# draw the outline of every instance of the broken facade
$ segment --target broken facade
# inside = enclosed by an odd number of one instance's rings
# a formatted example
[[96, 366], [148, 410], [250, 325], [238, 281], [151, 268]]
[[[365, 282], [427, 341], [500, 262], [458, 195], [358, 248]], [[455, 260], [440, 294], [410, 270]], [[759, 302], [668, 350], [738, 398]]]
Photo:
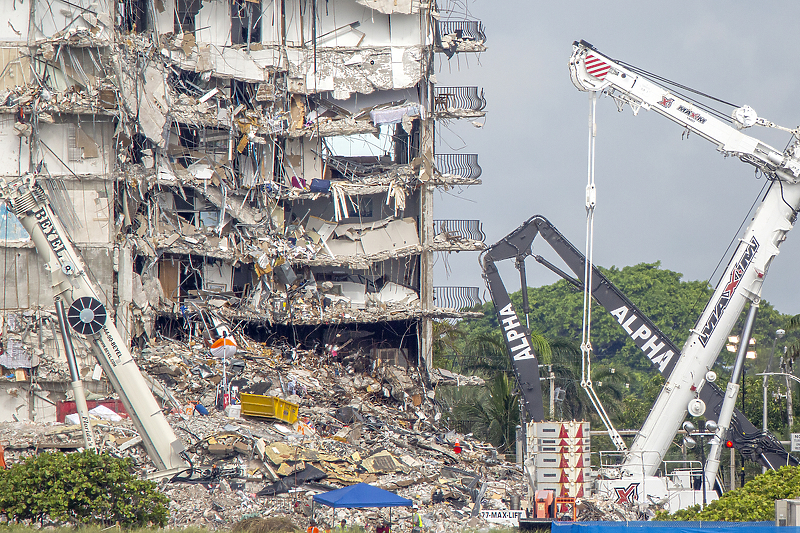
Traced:
[[[433, 141], [436, 120], [481, 117], [486, 102], [475, 87], [436, 87], [431, 80], [435, 55], [484, 51], [482, 27], [478, 22], [451, 20], [431, 2], [367, 0], [306, 1], [194, 0], [32, 0], [10, 6], [0, 37], [0, 138], [4, 155], [0, 175], [10, 177], [35, 172], [89, 268], [123, 337], [141, 348], [160, 336], [186, 340], [210, 335], [218, 321], [230, 323], [235, 334], [265, 340], [276, 338], [321, 351], [366, 352], [379, 361], [404, 366], [431, 361], [431, 320], [466, 316], [457, 309], [477, 305], [477, 289], [433, 288], [433, 253], [483, 249], [480, 222], [434, 220], [432, 198], [435, 188], [479, 184], [480, 169], [475, 154], [437, 154]], [[5, 210], [1, 231], [4, 278], [1, 366], [10, 370], [0, 405], [0, 419], [55, 419], [55, 401], [66, 388], [67, 373], [56, 329], [50, 280], [24, 230]], [[99, 392], [110, 392], [82, 339], [76, 341], [85, 376]]]

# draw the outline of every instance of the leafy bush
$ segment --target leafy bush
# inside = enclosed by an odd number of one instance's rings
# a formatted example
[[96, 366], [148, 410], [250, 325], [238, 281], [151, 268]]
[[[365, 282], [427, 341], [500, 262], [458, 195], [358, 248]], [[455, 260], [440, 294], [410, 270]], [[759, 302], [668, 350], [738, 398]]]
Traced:
[[132, 472], [132, 462], [89, 451], [67, 454], [56, 452], [43, 453], [29, 458], [0, 473], [0, 511], [12, 522], [31, 520], [42, 522], [46, 519], [74, 524], [100, 524], [107, 525], [117, 523], [124, 527], [165, 526], [168, 519], [168, 498], [156, 490], [155, 483], [137, 478]]
[[720, 499], [711, 503], [702, 511], [699, 505], [670, 515], [665, 512], [658, 512], [656, 520], [703, 521], [726, 521], [730, 522], [747, 521], [774, 521], [774, 500], [800, 498], [800, 467], [785, 466], [776, 471], [769, 471], [756, 477], [741, 488], [724, 494]]

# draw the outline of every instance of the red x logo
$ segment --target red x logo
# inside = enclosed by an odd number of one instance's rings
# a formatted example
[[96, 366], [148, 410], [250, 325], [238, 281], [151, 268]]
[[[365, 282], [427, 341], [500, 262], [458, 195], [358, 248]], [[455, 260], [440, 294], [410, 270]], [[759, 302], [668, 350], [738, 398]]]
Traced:
[[639, 483], [632, 483], [626, 488], [614, 488], [617, 495], [617, 503], [634, 503], [638, 498], [638, 487]]
[[665, 96], [663, 96], [661, 101], [657, 103], [662, 106], [666, 108], [672, 107], [671, 106], [674, 101], [674, 98], [668, 98]]

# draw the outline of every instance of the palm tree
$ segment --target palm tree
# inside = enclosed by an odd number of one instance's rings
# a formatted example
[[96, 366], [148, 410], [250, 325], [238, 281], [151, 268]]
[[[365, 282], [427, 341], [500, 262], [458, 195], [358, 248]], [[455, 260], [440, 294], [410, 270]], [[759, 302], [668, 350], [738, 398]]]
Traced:
[[[512, 372], [510, 358], [502, 330], [498, 329], [489, 333], [478, 334], [468, 340], [465, 349], [463, 360], [460, 366], [462, 372], [469, 372], [476, 373], [486, 376], [491, 376], [498, 372]], [[552, 354], [551, 343], [542, 335], [537, 332], [530, 332], [531, 342], [538, 355], [540, 364], [549, 364]]]
[[476, 436], [485, 438], [498, 448], [499, 453], [507, 453], [514, 448], [516, 441], [516, 428], [519, 423], [519, 397], [514, 391], [514, 382], [506, 373], [502, 372], [496, 374], [488, 386], [455, 406], [454, 413], [457, 418], [470, 424], [473, 432]]
[[[800, 341], [794, 341], [787, 346], [786, 357], [793, 362], [800, 354]], [[789, 318], [786, 328], [787, 331], [797, 330], [800, 329], [800, 313]]]
[[456, 362], [462, 354], [462, 347], [466, 334], [460, 327], [461, 322], [453, 324], [445, 320], [433, 320], [432, 343], [433, 363], [434, 367], [453, 370]]

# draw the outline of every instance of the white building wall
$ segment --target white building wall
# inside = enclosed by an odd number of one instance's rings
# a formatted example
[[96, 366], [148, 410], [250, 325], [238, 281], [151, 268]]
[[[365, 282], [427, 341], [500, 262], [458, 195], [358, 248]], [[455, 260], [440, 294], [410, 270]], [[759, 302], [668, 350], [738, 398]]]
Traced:
[[[353, 0], [341, 0], [318, 5], [317, 10], [318, 21], [316, 30], [318, 47], [338, 47], [403, 46], [420, 45], [420, 15], [385, 15], [358, 4]], [[301, 16], [300, 1], [286, 1], [286, 11], [285, 15], [287, 44], [291, 46], [299, 46], [312, 40], [312, 19], [310, 5], [304, 11]], [[263, 3], [262, 38], [264, 43], [279, 43], [281, 26], [280, 2], [268, 1]], [[355, 28], [349, 28], [348, 25], [355, 22], [360, 24]], [[323, 35], [330, 32], [334, 32], [329, 35]]]
[[225, 46], [231, 46], [231, 13], [230, 0], [204, 0], [201, 8], [195, 20], [196, 34], [196, 41], [204, 43]]
[[[34, 16], [37, 24], [31, 26], [34, 30], [36, 39], [51, 39], [64, 34], [79, 33], [91, 34], [93, 39], [100, 40], [109, 40], [113, 38], [115, 12], [113, 0], [72, 0], [68, 3], [62, 0], [29, 0], [25, 3], [18, 2], [23, 10], [28, 10], [29, 1], [34, 1]], [[16, 28], [24, 34], [29, 30], [26, 25], [24, 29]], [[11, 2], [6, 0], [3, 5], [7, 5]]]
[[10, 2], [4, 2], [3, 19], [8, 22], [0, 25], [0, 41], [7, 42], [16, 42], [27, 43], [28, 22], [30, 10], [28, 2]]
[[113, 125], [109, 122], [105, 122], [94, 120], [83, 120], [79, 122], [73, 117], [74, 122], [53, 124], [39, 123], [40, 142], [44, 143], [47, 147], [42, 149], [43, 158], [51, 175], [56, 176], [64, 176], [93, 174], [106, 175], [111, 171], [114, 154], [111, 139], [113, 132]]
[[18, 136], [15, 132], [14, 126], [16, 122], [15, 115], [8, 113], [0, 114], [0, 155], [0, 176], [14, 176], [23, 174], [30, 171], [30, 153], [29, 138], [24, 136]]

